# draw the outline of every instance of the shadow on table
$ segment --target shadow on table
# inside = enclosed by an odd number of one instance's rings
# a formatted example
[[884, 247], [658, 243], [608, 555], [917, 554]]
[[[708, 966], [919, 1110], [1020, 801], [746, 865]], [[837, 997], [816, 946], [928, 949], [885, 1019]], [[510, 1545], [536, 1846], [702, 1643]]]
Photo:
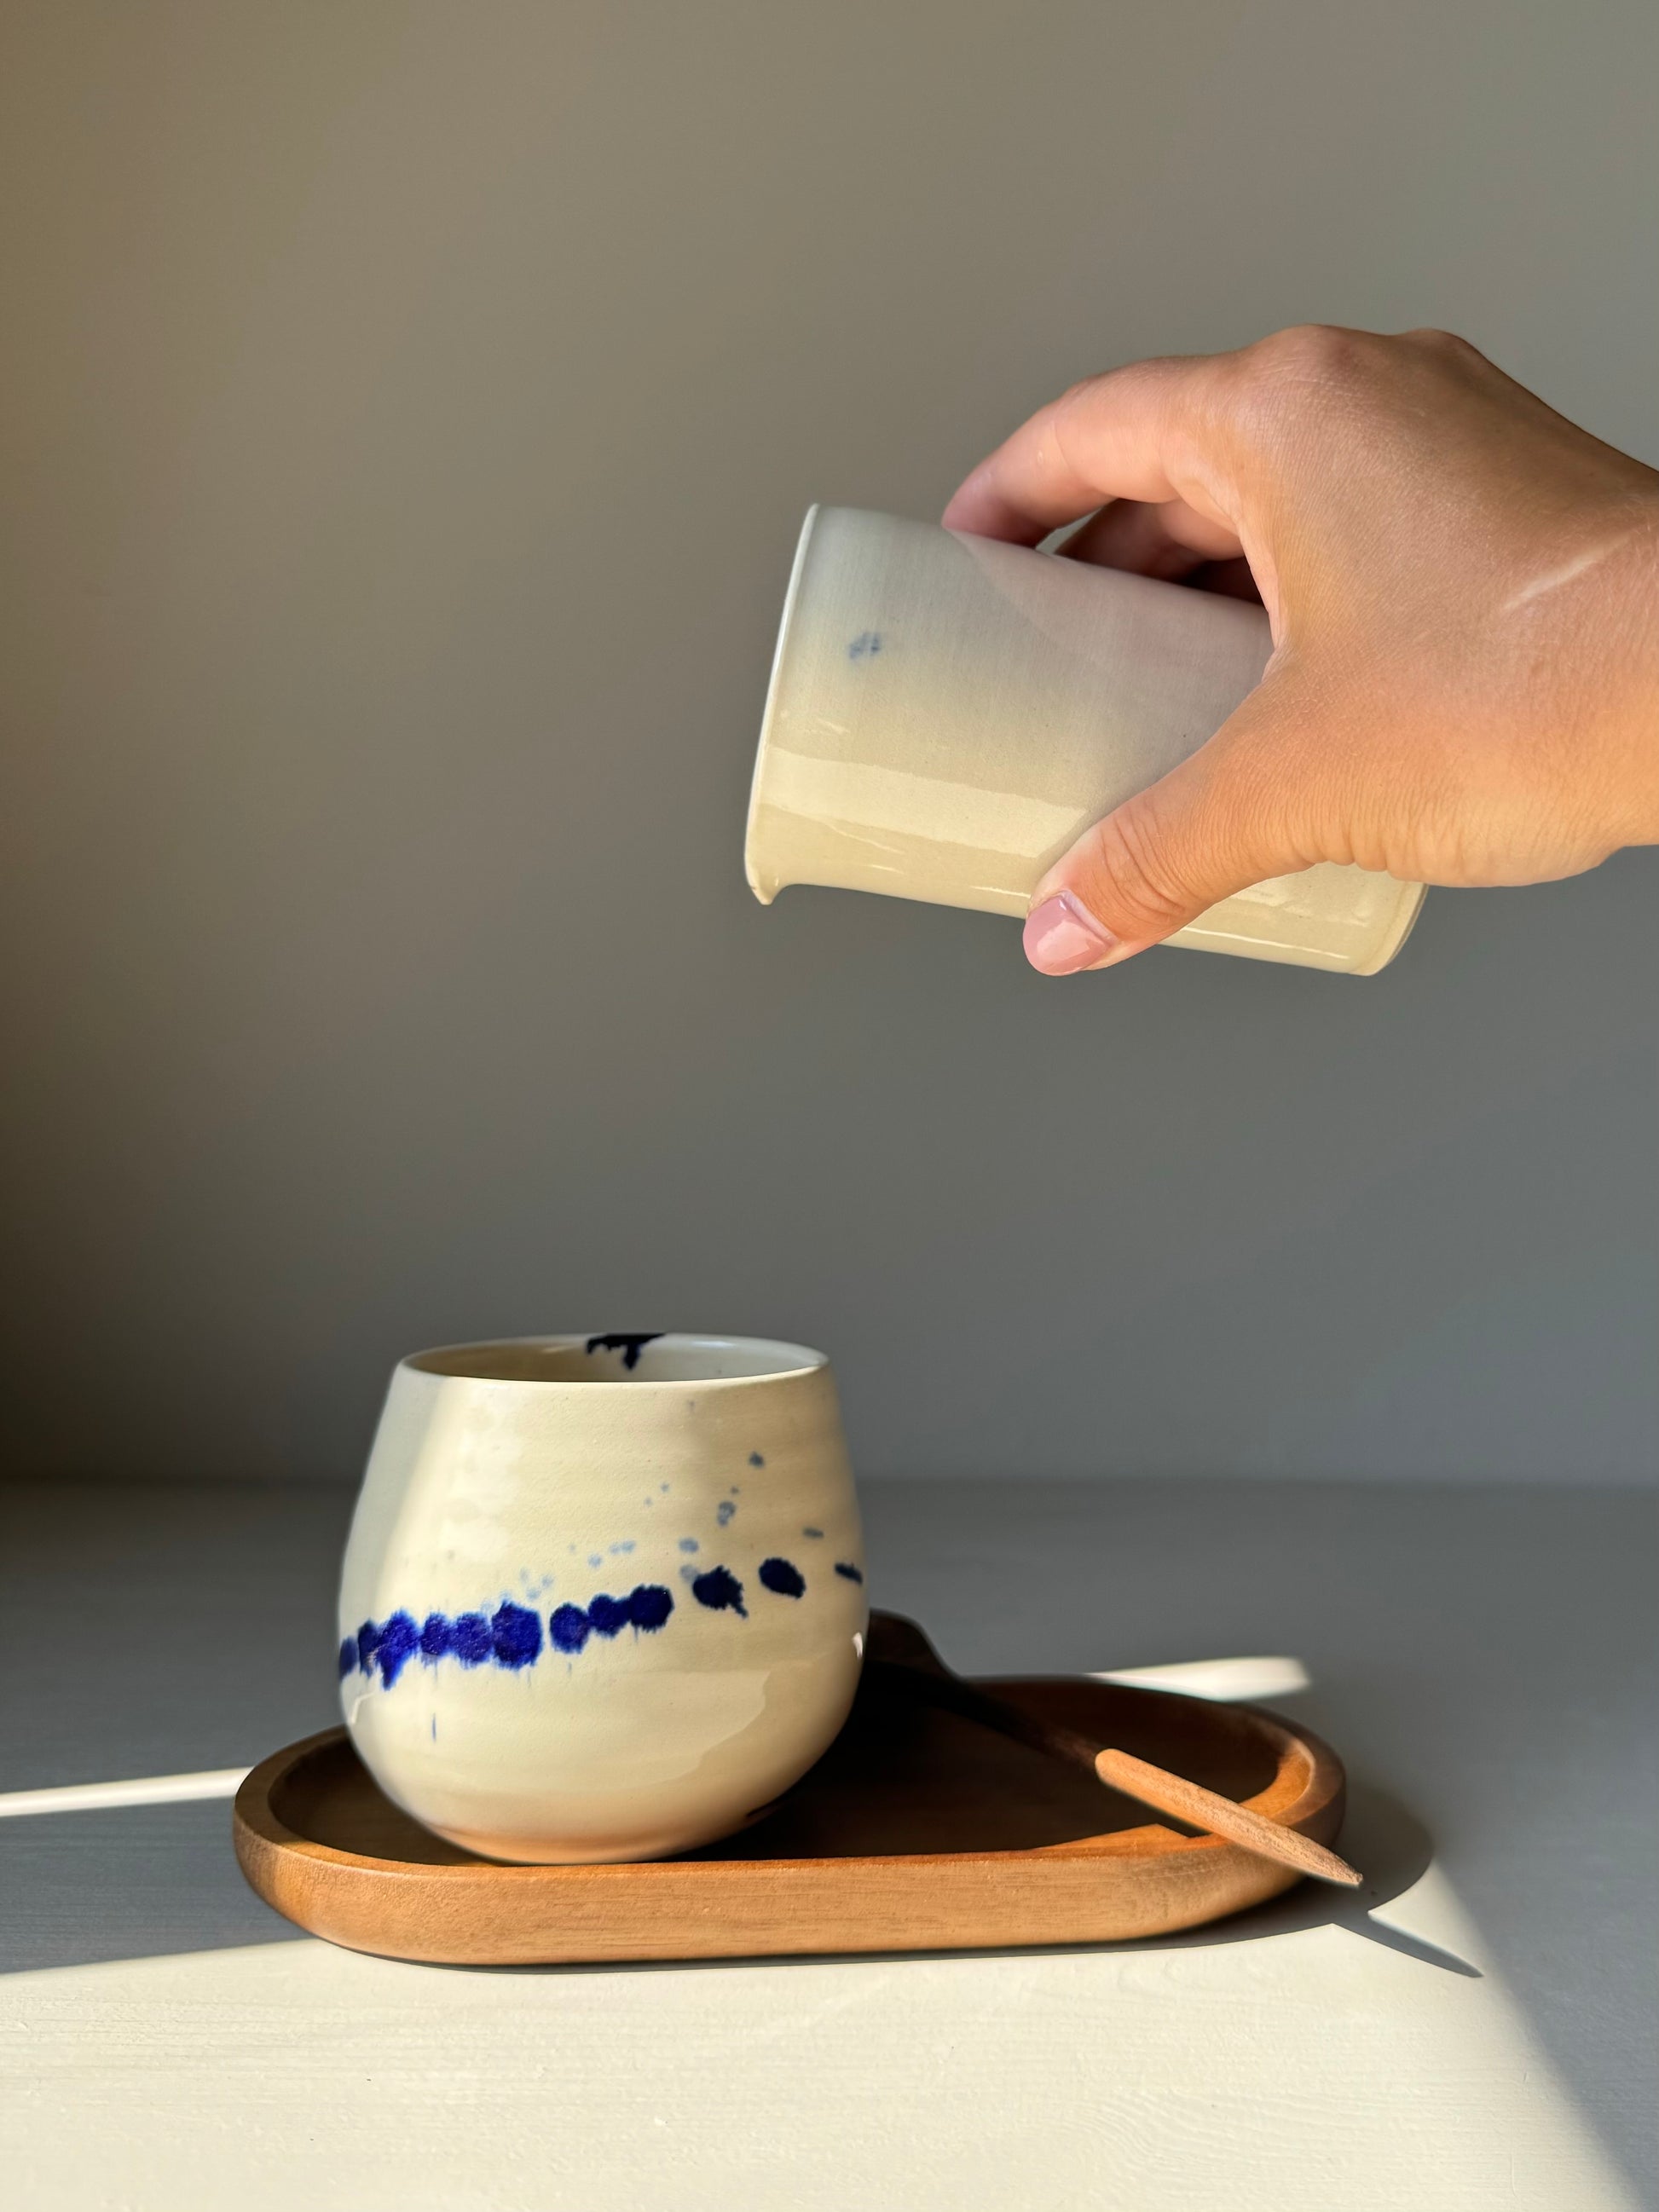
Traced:
[[304, 1934], [264, 1904], [245, 1882], [232, 1849], [229, 1802], [222, 1800], [49, 1815], [0, 1821], [0, 1974], [301, 1939]]

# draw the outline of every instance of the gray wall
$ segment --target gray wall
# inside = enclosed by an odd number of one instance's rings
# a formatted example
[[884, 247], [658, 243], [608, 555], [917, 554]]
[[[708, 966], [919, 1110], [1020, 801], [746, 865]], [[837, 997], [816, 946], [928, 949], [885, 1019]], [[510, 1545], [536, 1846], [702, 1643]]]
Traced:
[[726, 0], [710, 5], [11, 1], [0, 55], [3, 795], [5, 1457], [23, 1470], [353, 1476], [393, 1356], [451, 1336], [545, 1328], [708, 1325], [818, 1340], [839, 1363], [859, 1462], [870, 1471], [1644, 1477], [1659, 1428], [1652, 1070], [1659, 876], [1646, 853], [1559, 888], [1435, 896], [1398, 968], [1364, 983], [1170, 951], [1067, 987], [1033, 978], [1004, 921], [801, 890], [763, 912], [742, 884], [740, 819], [773, 630], [799, 516], [813, 497], [930, 515], [987, 445], [1077, 374], [1146, 351], [1225, 347], [1296, 319], [1452, 325], [1609, 440], [1659, 459], [1659, 18], [1648, 0], [1278, 5]]

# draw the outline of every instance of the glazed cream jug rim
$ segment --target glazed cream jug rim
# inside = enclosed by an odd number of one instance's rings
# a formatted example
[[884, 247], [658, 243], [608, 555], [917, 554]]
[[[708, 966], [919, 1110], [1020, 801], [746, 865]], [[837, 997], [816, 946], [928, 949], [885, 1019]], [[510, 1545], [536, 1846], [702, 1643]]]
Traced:
[[775, 641], [762, 717], [761, 736], [751, 775], [745, 831], [744, 860], [746, 878], [752, 894], [763, 904], [770, 904], [777, 893], [764, 887], [757, 860], [763, 776], [782, 688], [784, 667], [804, 578], [810, 542], [815, 534], [823, 504], [816, 501], [808, 508], [799, 533]]
[[[599, 1331], [501, 1337], [438, 1346], [403, 1356], [398, 1367], [434, 1377], [541, 1393], [610, 1391], [732, 1390], [777, 1382], [828, 1369], [827, 1354], [787, 1340], [690, 1331], [638, 1332]], [[536, 1372], [534, 1364], [539, 1356], [553, 1362], [586, 1362], [607, 1352], [622, 1357], [623, 1373]], [[675, 1354], [691, 1363], [667, 1374], [637, 1372], [641, 1357], [649, 1356], [653, 1364]], [[716, 1364], [724, 1354], [759, 1364], [723, 1374]]]

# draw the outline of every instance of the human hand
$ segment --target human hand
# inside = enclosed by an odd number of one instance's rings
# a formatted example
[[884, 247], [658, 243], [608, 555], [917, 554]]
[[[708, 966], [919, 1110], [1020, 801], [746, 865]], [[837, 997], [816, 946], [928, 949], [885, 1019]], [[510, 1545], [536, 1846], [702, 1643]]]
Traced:
[[1461, 885], [1529, 883], [1580, 872], [1624, 845], [1659, 842], [1659, 474], [1569, 423], [1460, 340], [1433, 331], [1393, 337], [1309, 326], [1225, 356], [1146, 362], [1088, 380], [1038, 412], [968, 477], [945, 512], [947, 527], [1027, 544], [1091, 514], [1062, 550], [1070, 557], [1261, 599], [1275, 646], [1261, 684], [1192, 758], [1088, 830], [1036, 887], [1025, 928], [1027, 957], [1051, 975], [1114, 964], [1169, 935], [1225, 896], [1321, 861], [1354, 862], [1410, 880]]

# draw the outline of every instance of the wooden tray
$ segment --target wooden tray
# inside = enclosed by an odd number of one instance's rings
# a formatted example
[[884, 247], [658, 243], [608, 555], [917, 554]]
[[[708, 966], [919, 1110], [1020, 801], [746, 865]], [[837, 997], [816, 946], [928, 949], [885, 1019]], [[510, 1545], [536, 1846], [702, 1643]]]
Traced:
[[[301, 1927], [348, 1948], [413, 1960], [459, 1965], [518, 1965], [1018, 1947], [1146, 1937], [1202, 1923], [1253, 1905], [1292, 1886], [1293, 1873], [1220, 1840], [1160, 1823], [1086, 1774], [957, 1717], [885, 1691], [871, 1671], [842, 1735], [803, 1782], [760, 1824], [726, 1841], [671, 1862], [578, 1867], [507, 1866], [479, 1859], [428, 1832], [381, 1795], [339, 1728], [279, 1751], [250, 1772], [234, 1800], [234, 1845], [246, 1880], [266, 1901]], [[1073, 1678], [994, 1678], [984, 1686], [1052, 1720], [1185, 1775], [1324, 1844], [1341, 1826], [1346, 1779], [1339, 1759], [1317, 1737], [1261, 1710]]]

